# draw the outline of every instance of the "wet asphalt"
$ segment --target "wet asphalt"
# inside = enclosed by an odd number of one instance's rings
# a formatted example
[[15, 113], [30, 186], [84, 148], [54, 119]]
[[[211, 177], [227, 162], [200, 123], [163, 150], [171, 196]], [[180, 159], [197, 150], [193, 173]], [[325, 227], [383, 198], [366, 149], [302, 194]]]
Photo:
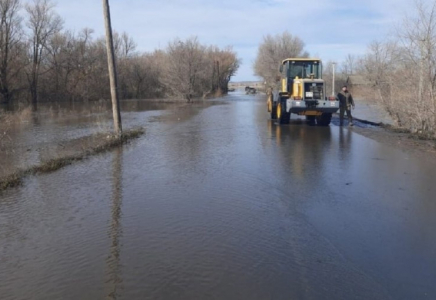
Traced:
[[302, 120], [293, 119], [289, 125], [279, 125], [268, 119], [264, 95], [246, 95], [237, 92], [219, 101], [173, 107], [150, 114], [141, 110], [128, 112], [129, 122], [138, 122], [146, 128], [146, 135], [126, 146], [72, 165], [53, 173], [28, 178], [23, 186], [0, 193], [0, 299], [373, 299], [436, 299], [436, 160], [402, 151], [395, 146], [381, 144], [358, 134], [348, 127], [339, 127], [336, 120], [328, 127], [311, 126]]

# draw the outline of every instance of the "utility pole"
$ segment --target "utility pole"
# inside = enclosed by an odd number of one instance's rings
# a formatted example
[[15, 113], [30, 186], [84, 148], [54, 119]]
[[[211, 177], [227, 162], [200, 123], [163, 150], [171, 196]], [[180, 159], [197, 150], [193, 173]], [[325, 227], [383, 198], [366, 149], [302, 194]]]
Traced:
[[115, 58], [114, 51], [112, 30], [109, 4], [109, 0], [103, 0], [103, 6], [105, 23], [106, 31], [106, 41], [107, 51], [108, 65], [110, 81], [110, 85], [112, 105], [114, 124], [114, 129], [116, 134], [120, 137], [122, 133], [122, 129], [120, 109], [120, 105], [118, 89], [117, 75]]
[[336, 63], [334, 61], [332, 64], [332, 76], [333, 74], [332, 79], [332, 96], [335, 96], [335, 67]]
[[216, 64], [217, 62], [217, 91], [221, 91], [220, 82], [220, 62], [217, 60]]

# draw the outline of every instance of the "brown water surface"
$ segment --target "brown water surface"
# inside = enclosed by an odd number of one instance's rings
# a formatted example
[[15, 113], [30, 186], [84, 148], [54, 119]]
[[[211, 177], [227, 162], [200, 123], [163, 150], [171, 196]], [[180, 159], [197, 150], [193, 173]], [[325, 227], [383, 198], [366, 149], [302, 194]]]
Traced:
[[[22, 187], [0, 193], [0, 299], [321, 299], [436, 299], [436, 184], [436, 162], [383, 145], [357, 134], [352, 129], [337, 127], [335, 122], [329, 127], [310, 126], [301, 120], [292, 120], [290, 125], [279, 126], [268, 119], [264, 97], [237, 93], [226, 98], [218, 105], [203, 104], [161, 107], [166, 110], [131, 109], [123, 114], [126, 126], [144, 125], [147, 131], [144, 136], [127, 146], [73, 165], [51, 174], [30, 177]], [[89, 134], [94, 126], [88, 125], [97, 118], [93, 112], [84, 121], [43, 118], [28, 127], [16, 130], [20, 146], [34, 137], [45, 141]], [[13, 163], [19, 163], [22, 157], [16, 157]]]

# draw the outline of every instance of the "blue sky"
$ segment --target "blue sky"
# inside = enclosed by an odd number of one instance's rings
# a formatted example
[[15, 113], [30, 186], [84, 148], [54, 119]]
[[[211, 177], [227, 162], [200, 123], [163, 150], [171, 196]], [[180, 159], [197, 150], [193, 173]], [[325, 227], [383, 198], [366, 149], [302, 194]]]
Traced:
[[[125, 31], [134, 38], [138, 45], [138, 50], [147, 51], [165, 47], [169, 41], [177, 37], [182, 38], [197, 36], [202, 43], [223, 46], [232, 45], [242, 60], [241, 67], [233, 81], [256, 80], [252, 68], [258, 46], [264, 35], [281, 33], [286, 30], [304, 40], [309, 53], [326, 61], [334, 60], [340, 63], [347, 54], [359, 55], [364, 53], [368, 43], [375, 39], [384, 39], [393, 33], [393, 27], [401, 22], [405, 14], [413, 5], [413, 0], [315, 0], [309, 1], [277, 0], [170, 0], [163, 1], [138, 0], [110, 0], [113, 29], [120, 32]], [[56, 10], [65, 20], [64, 28], [78, 31], [86, 26], [95, 30], [95, 36], [103, 35], [102, 1], [78, 0], [57, 0]]]

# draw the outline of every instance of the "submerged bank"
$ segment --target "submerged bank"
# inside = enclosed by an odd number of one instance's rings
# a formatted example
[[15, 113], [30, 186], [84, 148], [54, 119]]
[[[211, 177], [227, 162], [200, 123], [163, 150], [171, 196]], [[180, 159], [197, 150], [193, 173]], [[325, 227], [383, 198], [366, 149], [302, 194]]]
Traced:
[[99, 154], [120, 146], [127, 143], [131, 140], [137, 138], [146, 132], [143, 128], [138, 128], [123, 132], [121, 137], [106, 133], [102, 133], [72, 140], [62, 146], [68, 149], [68, 150], [56, 157], [32, 166], [14, 171], [14, 172], [0, 179], [0, 191], [21, 185], [25, 177], [41, 173], [47, 173], [52, 172], [78, 161], [81, 161], [93, 155]]
[[[40, 166], [65, 165], [94, 153], [118, 143], [110, 138], [113, 125], [111, 107], [105, 102], [78, 102], [74, 103], [60, 103], [56, 105], [39, 105], [37, 112], [27, 108], [0, 113], [0, 179], [1, 189], [20, 184], [23, 178], [29, 174], [41, 172]], [[145, 100], [130, 100], [121, 102], [122, 120], [125, 133], [123, 143], [134, 136], [138, 128], [149, 128], [160, 125], [163, 120], [169, 120], [175, 124], [185, 120], [203, 109], [203, 108], [223, 103], [224, 98], [190, 103], [162, 103]], [[194, 114], [185, 114], [190, 110]]]
[[[356, 109], [352, 111], [354, 119], [364, 126], [355, 126], [353, 130], [367, 137], [377, 141], [383, 144], [394, 145], [407, 152], [415, 152], [436, 153], [436, 138], [430, 133], [413, 132], [409, 129], [402, 127], [398, 127], [389, 115], [381, 105], [374, 101], [362, 99], [356, 99]], [[369, 125], [369, 129], [365, 127]]]

